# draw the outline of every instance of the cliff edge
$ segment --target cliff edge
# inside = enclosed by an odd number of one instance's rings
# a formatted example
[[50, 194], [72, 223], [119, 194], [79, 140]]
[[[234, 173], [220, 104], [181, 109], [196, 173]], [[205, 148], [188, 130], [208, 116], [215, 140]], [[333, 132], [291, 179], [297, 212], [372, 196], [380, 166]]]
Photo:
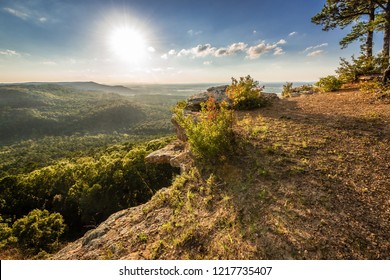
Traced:
[[178, 156], [185, 157], [186, 165], [170, 187], [158, 191], [148, 203], [112, 214], [105, 222], [53, 255], [51, 259], [387, 259], [390, 254], [390, 187], [390, 105], [372, 100], [353, 87], [333, 93], [322, 93], [274, 101], [272, 106], [256, 110], [237, 112], [234, 125], [235, 147], [233, 154], [216, 166], [205, 166], [193, 161], [183, 143], [180, 151], [172, 146], [175, 156], [164, 155], [159, 158], [170, 161]]

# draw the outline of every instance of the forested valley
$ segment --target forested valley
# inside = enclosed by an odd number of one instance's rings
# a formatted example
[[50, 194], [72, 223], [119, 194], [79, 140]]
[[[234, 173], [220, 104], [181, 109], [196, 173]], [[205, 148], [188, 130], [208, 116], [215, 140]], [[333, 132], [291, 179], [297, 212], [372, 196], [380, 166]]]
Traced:
[[102, 90], [95, 84], [92, 90], [82, 84], [51, 84], [5, 84], [0, 86], [0, 248], [7, 249], [11, 248], [28, 257], [38, 253], [48, 253], [58, 250], [62, 242], [71, 240], [80, 236], [88, 230], [95, 227], [111, 214], [119, 210], [145, 202], [159, 189], [170, 185], [172, 178], [178, 171], [167, 165], [156, 165], [144, 163], [144, 158], [147, 154], [166, 145], [173, 137], [173, 127], [170, 122], [171, 115], [170, 108], [181, 96], [127, 94], [122, 88], [111, 88], [107, 87]]

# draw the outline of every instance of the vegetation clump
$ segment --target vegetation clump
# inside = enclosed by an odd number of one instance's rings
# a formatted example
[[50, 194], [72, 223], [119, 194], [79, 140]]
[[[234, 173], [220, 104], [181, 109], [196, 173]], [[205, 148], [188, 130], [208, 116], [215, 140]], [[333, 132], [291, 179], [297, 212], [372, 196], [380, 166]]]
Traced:
[[23, 247], [31, 249], [37, 252], [42, 251], [40, 250], [50, 251], [58, 247], [60, 236], [63, 234], [66, 227], [62, 216], [58, 213], [50, 213], [46, 210], [35, 209], [33, 210], [25, 216], [17, 220], [12, 227], [12, 233], [17, 239], [19, 245]]
[[298, 87], [293, 87], [293, 83], [291, 82], [286, 82], [286, 83], [283, 87], [282, 93], [282, 97], [286, 98], [291, 97], [298, 96], [302, 94], [312, 94], [318, 91], [318, 89], [312, 85], [309, 84], [300, 86]]
[[378, 81], [367, 81], [360, 83], [360, 91], [366, 95], [372, 97], [373, 99], [380, 100], [386, 100], [386, 101], [390, 99], [390, 85], [387, 84], [385, 85]]
[[228, 87], [226, 91], [228, 98], [232, 100], [233, 107], [236, 109], [241, 110], [257, 108], [264, 106], [267, 103], [263, 95], [262, 91], [264, 87], [259, 86], [258, 82], [253, 80], [253, 78], [249, 75], [245, 77], [242, 77], [238, 80], [232, 77], [232, 84]]
[[351, 58], [351, 62], [344, 58], [341, 58], [340, 65], [335, 72], [339, 75], [339, 79], [344, 83], [349, 83], [358, 82], [359, 78], [365, 75], [375, 75], [379, 76], [385, 67], [383, 57], [380, 55], [373, 57], [368, 58], [362, 55], [357, 58], [353, 56]]
[[[54, 245], [49, 228], [58, 225], [61, 216], [68, 229], [64, 238], [74, 237], [81, 234], [90, 227], [94, 227], [113, 213], [126, 208], [144, 203], [159, 189], [170, 185], [172, 176], [177, 170], [166, 164], [157, 165], [146, 163], [144, 159], [146, 155], [166, 145], [173, 138], [162, 138], [162, 139], [137, 145], [129, 143], [117, 144], [101, 150], [94, 156], [82, 156], [71, 159], [62, 159], [51, 165], [23, 174], [7, 175], [0, 178], [0, 213], [7, 222], [0, 222], [0, 246], [10, 244], [10, 237], [16, 237], [24, 249], [32, 248], [36, 251], [53, 249]], [[47, 213], [60, 213], [54, 217]], [[55, 232], [60, 232], [56, 228]]]
[[185, 115], [184, 111], [185, 103], [178, 103], [174, 110], [176, 121], [185, 129], [192, 152], [197, 158], [204, 160], [216, 160], [220, 158], [231, 148], [232, 136], [233, 110], [228, 109], [228, 105], [225, 101], [218, 105], [217, 106], [215, 98], [209, 97], [208, 101], [201, 104], [201, 110], [198, 116], [189, 115]]
[[336, 91], [340, 89], [342, 85], [342, 82], [335, 76], [329, 75], [329, 76], [321, 78], [320, 79], [315, 85], [319, 87], [321, 91], [328, 92]]

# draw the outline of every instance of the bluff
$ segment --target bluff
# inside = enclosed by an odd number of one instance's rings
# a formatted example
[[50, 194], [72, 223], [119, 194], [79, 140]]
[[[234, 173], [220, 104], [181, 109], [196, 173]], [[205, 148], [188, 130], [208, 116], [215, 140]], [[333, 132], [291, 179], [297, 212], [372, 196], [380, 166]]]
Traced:
[[146, 157], [152, 162], [168, 162], [181, 167], [182, 171], [169, 188], [159, 190], [150, 201], [142, 205], [115, 213], [95, 229], [89, 231], [81, 238], [67, 245], [51, 259], [386, 259], [390, 253], [389, 191], [390, 133], [390, 104], [371, 102], [355, 88], [333, 93], [319, 93], [286, 99], [275, 99], [272, 106], [249, 111], [236, 112], [234, 125], [235, 149], [225, 160], [212, 166], [201, 165], [192, 159], [185, 142], [178, 140], [159, 152]]

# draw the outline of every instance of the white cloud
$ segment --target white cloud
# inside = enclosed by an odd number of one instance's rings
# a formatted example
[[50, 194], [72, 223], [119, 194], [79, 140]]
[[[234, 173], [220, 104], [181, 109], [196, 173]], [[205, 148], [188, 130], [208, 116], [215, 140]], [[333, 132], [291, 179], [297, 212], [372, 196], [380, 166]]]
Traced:
[[200, 44], [190, 49], [182, 49], [178, 54], [179, 57], [192, 55], [194, 57], [205, 57], [209, 55], [213, 55], [215, 53], [216, 49], [217, 48], [213, 47], [209, 44], [206, 44], [202, 45]]
[[21, 19], [25, 21], [32, 21], [39, 24], [43, 24], [48, 22], [49, 21], [48, 17], [42, 16], [39, 12], [31, 10], [29, 10], [20, 6], [18, 9], [7, 7], [3, 8], [3, 10], [9, 14]]
[[306, 55], [309, 57], [313, 57], [322, 55], [324, 52], [324, 50], [318, 50], [311, 52]]
[[203, 64], [205, 65], [209, 65], [213, 64], [213, 61], [204, 61]]
[[214, 53], [216, 50], [216, 48], [211, 46], [210, 44], [206, 44], [204, 45], [199, 45], [194, 48], [191, 49], [191, 52], [197, 57], [203, 57], [214, 54]]
[[289, 37], [295, 36], [299, 33], [295, 31], [288, 34]]
[[258, 32], [255, 30], [253, 30], [253, 34], [256, 34]]
[[218, 57], [235, 55], [236, 54], [240, 52], [245, 52], [246, 49], [248, 45], [242, 42], [237, 42], [239, 43], [234, 43], [227, 47], [217, 49], [214, 54], [214, 56]]
[[214, 54], [217, 57], [227, 56], [228, 54], [228, 49], [226, 48], [220, 48], [216, 50]]
[[247, 49], [247, 54], [246, 58], [252, 59], [256, 59], [260, 57], [261, 55], [266, 53], [272, 50], [274, 50], [278, 48], [280, 49], [282, 48], [278, 47], [278, 43], [274, 44], [266, 44], [264, 41], [259, 44], [254, 46], [249, 47], [249, 49]]
[[[223, 47], [218, 49], [215, 47], [211, 46], [211, 44], [197, 45], [198, 46], [188, 49], [183, 49], [176, 55], [180, 57], [193, 55], [192, 56], [193, 58], [197, 57], [216, 56], [214, 57], [230, 56], [236, 54], [240, 52], [245, 52], [248, 45], [242, 42], [237, 42], [239, 43], [234, 43], [226, 47]], [[172, 50], [168, 53], [175, 56], [176, 52]]]
[[15, 16], [23, 20], [26, 20], [30, 18], [30, 15], [26, 13], [19, 10], [14, 9], [6, 7], [4, 8], [3, 9], [3, 10], [14, 16]]
[[187, 31], [187, 34], [191, 36], [194, 36], [199, 35], [203, 33], [204, 32], [200, 30], [196, 31], [195, 31], [191, 29]]
[[325, 43], [317, 45], [313, 46], [310, 46], [306, 48], [303, 52], [308, 52], [308, 51], [324, 47], [327, 47], [328, 45], [328, 43]]
[[183, 56], [189, 56], [187, 55], [191, 54], [191, 50], [185, 49], [183, 49], [176, 55], [180, 57]]
[[11, 56], [20, 56], [22, 55], [14, 50], [11, 50], [7, 49], [5, 50], [0, 50], [0, 55]]
[[[173, 49], [172, 48], [169, 52], [162, 55], [161, 58], [166, 60], [170, 57], [168, 56], [172, 56], [177, 55], [177, 51]], [[184, 55], [183, 53], [182, 55]]]
[[229, 46], [227, 50], [229, 55], [232, 55], [237, 53], [241, 51], [244, 51], [247, 47], [248, 45], [242, 42], [238, 42], [240, 43], [233, 43], [233, 44]]
[[156, 51], [154, 47], [150, 46], [149, 46], [147, 50], [150, 52], [152, 52], [152, 53]]
[[275, 55], [281, 55], [285, 54], [285, 53], [281, 47], [277, 47], [276, 49], [275, 47], [274, 54]]
[[167, 60], [170, 55], [176, 55], [179, 57], [189, 56], [193, 58], [210, 56], [219, 57], [231, 56], [235, 55], [239, 53], [245, 53], [247, 54], [246, 58], [254, 59], [260, 57], [264, 53], [269, 52], [273, 50], [275, 55], [280, 55], [285, 53], [280, 46], [286, 44], [287, 40], [281, 39], [277, 42], [272, 44], [265, 43], [264, 41], [257, 45], [248, 48], [248, 44], [241, 42], [234, 43], [225, 47], [218, 48], [214, 47], [210, 44], [200, 44], [195, 47], [187, 49], [183, 49], [178, 52], [178, 54], [175, 50], [171, 50], [167, 53], [160, 57]]

